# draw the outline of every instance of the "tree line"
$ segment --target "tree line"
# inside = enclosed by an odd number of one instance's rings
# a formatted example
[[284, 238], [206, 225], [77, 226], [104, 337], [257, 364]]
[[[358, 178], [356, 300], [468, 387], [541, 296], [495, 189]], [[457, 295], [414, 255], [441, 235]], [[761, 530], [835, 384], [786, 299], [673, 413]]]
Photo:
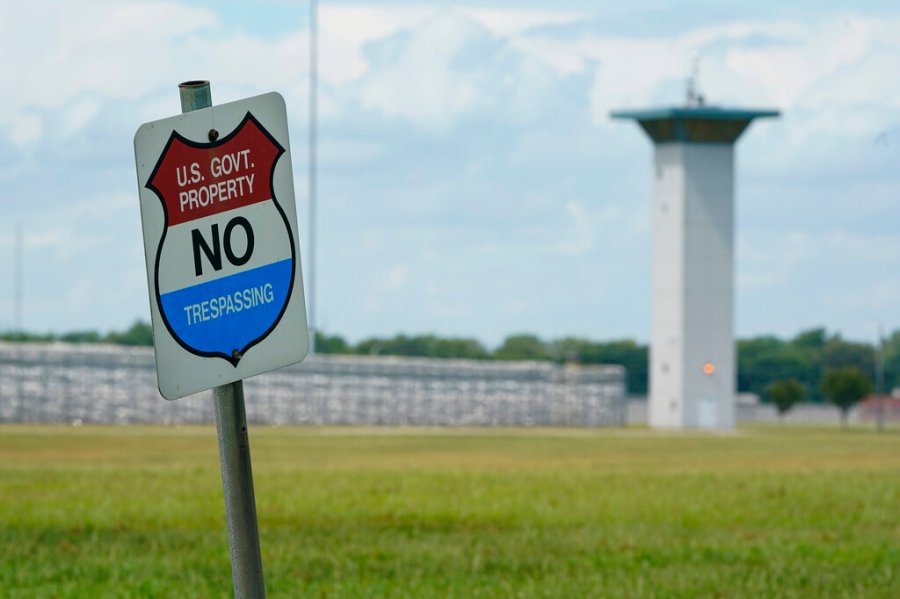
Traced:
[[[510, 335], [497, 348], [491, 349], [475, 338], [440, 337], [433, 335], [397, 335], [393, 337], [371, 337], [352, 344], [341, 336], [316, 333], [316, 352], [325, 354], [389, 355], [486, 360], [531, 360], [587, 364], [619, 364], [626, 368], [628, 394], [646, 395], [648, 380], [648, 346], [632, 340], [595, 341], [573, 336], [546, 341], [531, 333]], [[861, 373], [873, 386], [879, 347], [874, 344], [846, 340], [838, 333], [829, 333], [824, 327], [801, 332], [790, 340], [771, 336], [760, 336], [737, 341], [737, 391], [757, 394], [767, 401], [772, 400], [770, 388], [776, 382], [794, 380], [804, 389], [803, 400], [815, 402], [826, 401], [821, 385], [825, 372], [837, 369], [853, 369]], [[104, 334], [94, 331], [77, 331], [61, 334], [36, 334], [20, 332], [0, 333], [0, 340], [19, 341], [94, 343], [113, 343], [127, 345], [152, 345], [152, 331], [149, 323], [138, 321], [125, 330]], [[883, 340], [884, 382], [888, 390], [900, 384], [900, 329]]]

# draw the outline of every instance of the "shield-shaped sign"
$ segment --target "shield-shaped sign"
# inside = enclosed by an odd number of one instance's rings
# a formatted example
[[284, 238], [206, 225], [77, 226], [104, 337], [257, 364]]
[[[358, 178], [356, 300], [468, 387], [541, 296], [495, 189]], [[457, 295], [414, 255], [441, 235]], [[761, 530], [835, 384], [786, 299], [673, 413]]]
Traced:
[[[272, 181], [276, 162], [285, 150], [262, 127], [252, 114], [248, 113], [237, 128], [225, 137], [213, 142], [200, 143], [186, 139], [174, 131], [146, 186], [156, 193], [163, 205], [166, 223], [159, 242], [155, 263], [156, 298], [165, 326], [182, 347], [196, 355], [222, 358], [236, 365], [247, 350], [262, 340], [277, 324], [290, 298], [293, 285], [295, 250], [288, 221], [273, 192]], [[258, 242], [260, 231], [265, 233], [264, 243]]]
[[170, 399], [300, 361], [307, 352], [307, 333], [296, 237], [296, 221], [284, 101], [273, 93], [146, 124], [139, 129], [135, 141], [158, 372], [162, 394]]

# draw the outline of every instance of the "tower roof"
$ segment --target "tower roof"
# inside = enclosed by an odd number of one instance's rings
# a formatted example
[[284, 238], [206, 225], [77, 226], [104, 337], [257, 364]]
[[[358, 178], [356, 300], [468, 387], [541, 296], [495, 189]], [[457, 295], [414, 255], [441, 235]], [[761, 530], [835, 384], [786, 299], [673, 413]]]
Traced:
[[737, 109], [708, 106], [689, 106], [687, 107], [669, 107], [638, 110], [629, 110], [613, 111], [611, 117], [617, 119], [632, 119], [637, 121], [654, 143], [679, 142], [710, 143], [734, 143], [754, 118], [779, 117], [779, 111], [772, 109]]

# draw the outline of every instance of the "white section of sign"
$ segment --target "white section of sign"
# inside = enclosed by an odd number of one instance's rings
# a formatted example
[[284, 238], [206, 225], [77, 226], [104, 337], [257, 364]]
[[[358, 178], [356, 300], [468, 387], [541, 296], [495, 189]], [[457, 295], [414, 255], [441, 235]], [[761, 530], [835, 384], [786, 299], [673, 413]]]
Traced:
[[[168, 265], [160, 274], [159, 283], [160, 293], [165, 293], [223, 277], [290, 257], [290, 247], [285, 236], [275, 236], [267, 239], [259, 237], [266, 232], [281, 226], [281, 217], [270, 201], [250, 205], [239, 210], [225, 212], [170, 227], [160, 260]], [[220, 270], [214, 270], [202, 248], [199, 252], [202, 274], [196, 276], [195, 265], [193, 231], [197, 231], [208, 244], [212, 245], [212, 233], [214, 225], [221, 239], [229, 222], [238, 216], [246, 218], [252, 225], [254, 243], [251, 257], [244, 266], [236, 266], [223, 257]], [[246, 248], [246, 236], [242, 227], [235, 226], [231, 238], [234, 245], [233, 251], [241, 257]], [[220, 251], [224, 253], [224, 241], [220, 239]]]
[[[285, 104], [281, 96], [275, 92], [143, 124], [136, 133], [134, 143], [143, 232], [159, 388], [164, 398], [174, 399], [246, 378], [301, 361], [308, 353], [308, 334], [304, 296], [290, 150]], [[285, 149], [275, 164], [271, 188], [287, 219], [287, 233], [284, 220], [275, 223], [275, 211], [256, 204], [175, 226], [167, 233], [175, 235], [175, 229], [196, 227], [214, 222], [219, 223], [220, 231], [233, 216], [242, 216], [252, 223], [255, 243], [252, 261], [242, 266], [243, 271], [290, 254], [287, 239], [293, 240], [295, 268], [288, 301], [276, 324], [261, 340], [251, 345], [235, 365], [223, 358], [198, 355], [190, 351], [174, 336], [161, 311], [158, 293], [216, 283], [215, 279], [237, 270], [223, 260], [223, 272], [195, 277], [193, 252], [189, 231], [170, 246], [168, 239], [159, 260], [159, 280], [164, 289], [156, 290], [155, 272], [161, 237], [166, 226], [166, 217], [160, 197], [146, 186], [174, 131], [194, 143], [206, 144], [210, 130], [215, 129], [224, 138], [237, 129], [249, 112], [265, 131]], [[241, 253], [241, 232], [235, 231], [235, 253]], [[277, 232], [269, 229], [280, 226]]]

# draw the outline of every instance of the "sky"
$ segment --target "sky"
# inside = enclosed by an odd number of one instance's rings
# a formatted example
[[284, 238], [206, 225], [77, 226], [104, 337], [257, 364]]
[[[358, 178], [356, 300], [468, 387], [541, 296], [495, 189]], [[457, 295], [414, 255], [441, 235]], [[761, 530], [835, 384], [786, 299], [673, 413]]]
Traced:
[[[324, 2], [320, 3], [319, 175], [316, 312], [318, 329], [353, 340], [400, 333], [474, 337], [493, 347], [509, 334], [528, 332], [547, 338], [577, 336], [600, 340], [649, 338], [652, 145], [634, 123], [610, 120], [610, 110], [683, 104], [686, 78], [696, 68], [696, 85], [712, 105], [780, 109], [782, 117], [755, 122], [740, 141], [736, 153], [735, 329], [739, 338], [773, 333], [784, 338], [820, 325], [851, 339], [874, 341], [878, 329], [900, 329], [900, 5], [890, 2], [821, 1], [797, 7], [769, 0], [722, 2], [639, 0], [628, 2]], [[115, 330], [150, 316], [133, 149], [133, 135], [140, 124], [180, 113], [177, 84], [188, 79], [210, 79], [215, 104], [276, 90], [285, 97], [288, 108], [304, 272], [308, 272], [308, 121], [309, 4], [304, 2], [38, 1], [9, 3], [0, 22], [0, 142], [0, 330], [14, 326], [15, 229], [23, 230], [23, 326], [30, 331]]]

